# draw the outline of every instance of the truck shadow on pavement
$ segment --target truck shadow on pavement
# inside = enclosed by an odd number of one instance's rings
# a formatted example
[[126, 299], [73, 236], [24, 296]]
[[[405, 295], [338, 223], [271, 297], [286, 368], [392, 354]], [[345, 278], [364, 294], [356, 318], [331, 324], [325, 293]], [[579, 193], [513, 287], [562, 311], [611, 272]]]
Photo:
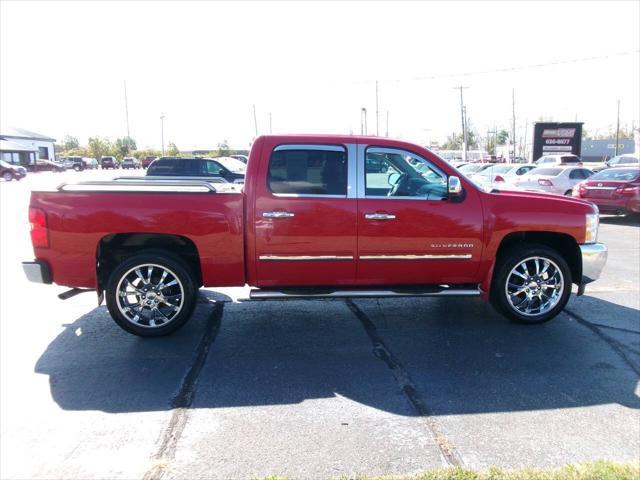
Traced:
[[[49, 345], [36, 364], [35, 371], [49, 376], [51, 394], [56, 403], [65, 410], [96, 410], [108, 412], [132, 412], [169, 410], [202, 348], [203, 334], [217, 321], [203, 366], [198, 371], [192, 408], [213, 408], [289, 404], [339, 395], [368, 406], [400, 415], [421, 415], [404, 396], [403, 389], [408, 382], [432, 415], [440, 415], [568, 408], [615, 403], [639, 410], [640, 400], [635, 394], [639, 369], [594, 330], [565, 315], [541, 326], [511, 325], [480, 300], [426, 299], [353, 300], [353, 304], [337, 300], [234, 303], [206, 291], [191, 321], [173, 336], [146, 340], [124, 333], [113, 323], [105, 307], [99, 307], [74, 321]], [[610, 316], [634, 318], [636, 310], [593, 298]], [[640, 332], [628, 331], [630, 350], [640, 355]], [[211, 315], [213, 298], [224, 302], [223, 313], [213, 320]]]
[[600, 222], [603, 224], [625, 226], [640, 227], [640, 215], [632, 216], [623, 216], [609, 215], [600, 216]]

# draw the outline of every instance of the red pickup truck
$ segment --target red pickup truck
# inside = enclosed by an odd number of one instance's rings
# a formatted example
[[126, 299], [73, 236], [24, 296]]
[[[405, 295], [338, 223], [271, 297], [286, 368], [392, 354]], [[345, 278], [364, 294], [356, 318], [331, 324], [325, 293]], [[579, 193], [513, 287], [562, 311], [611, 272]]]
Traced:
[[412, 296], [478, 296], [490, 301], [503, 315], [518, 322], [538, 323], [550, 320], [564, 308], [574, 283], [582, 295], [586, 284], [598, 278], [606, 261], [607, 247], [596, 242], [599, 218], [596, 206], [583, 200], [538, 193], [482, 190], [454, 168], [427, 149], [406, 142], [374, 137], [302, 135], [257, 137], [250, 153], [244, 186], [195, 179], [125, 180], [63, 184], [53, 191], [33, 191], [29, 211], [35, 261], [22, 263], [29, 280], [97, 291], [116, 323], [127, 331], [142, 336], [161, 336], [177, 330], [189, 319], [195, 305], [198, 287], [252, 286], [251, 299]]

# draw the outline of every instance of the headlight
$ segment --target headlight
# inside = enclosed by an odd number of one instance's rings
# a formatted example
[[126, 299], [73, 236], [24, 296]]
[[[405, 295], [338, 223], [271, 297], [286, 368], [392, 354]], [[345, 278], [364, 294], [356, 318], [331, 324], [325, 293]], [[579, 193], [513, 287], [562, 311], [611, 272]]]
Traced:
[[594, 243], [597, 241], [597, 237], [599, 224], [599, 213], [592, 213], [590, 214], [586, 214], [585, 240], [585, 243]]

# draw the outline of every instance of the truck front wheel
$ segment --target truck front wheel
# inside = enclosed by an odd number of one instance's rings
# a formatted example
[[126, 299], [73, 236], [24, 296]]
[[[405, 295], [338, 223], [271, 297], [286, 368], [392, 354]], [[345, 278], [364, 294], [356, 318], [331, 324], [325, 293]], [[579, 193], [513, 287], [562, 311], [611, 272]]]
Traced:
[[505, 316], [513, 321], [520, 323], [533, 324], [542, 323], [550, 320], [560, 313], [568, 301], [571, 291], [572, 279], [568, 264], [556, 251], [544, 245], [530, 244], [525, 244], [512, 249], [499, 258], [492, 286], [491, 299], [493, 306]]
[[117, 266], [109, 277], [106, 290], [107, 307], [114, 321], [127, 332], [144, 337], [152, 337], [168, 335], [183, 326], [190, 318], [196, 303], [197, 289], [193, 274], [180, 260], [168, 255], [151, 252], [134, 255], [126, 259]]

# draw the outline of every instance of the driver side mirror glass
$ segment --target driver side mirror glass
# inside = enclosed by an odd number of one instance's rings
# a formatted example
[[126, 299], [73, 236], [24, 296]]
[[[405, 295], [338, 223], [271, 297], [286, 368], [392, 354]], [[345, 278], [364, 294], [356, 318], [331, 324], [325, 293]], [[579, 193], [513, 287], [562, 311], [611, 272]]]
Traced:
[[458, 176], [448, 176], [448, 194], [450, 198], [457, 198], [462, 196], [463, 190], [461, 182]]

